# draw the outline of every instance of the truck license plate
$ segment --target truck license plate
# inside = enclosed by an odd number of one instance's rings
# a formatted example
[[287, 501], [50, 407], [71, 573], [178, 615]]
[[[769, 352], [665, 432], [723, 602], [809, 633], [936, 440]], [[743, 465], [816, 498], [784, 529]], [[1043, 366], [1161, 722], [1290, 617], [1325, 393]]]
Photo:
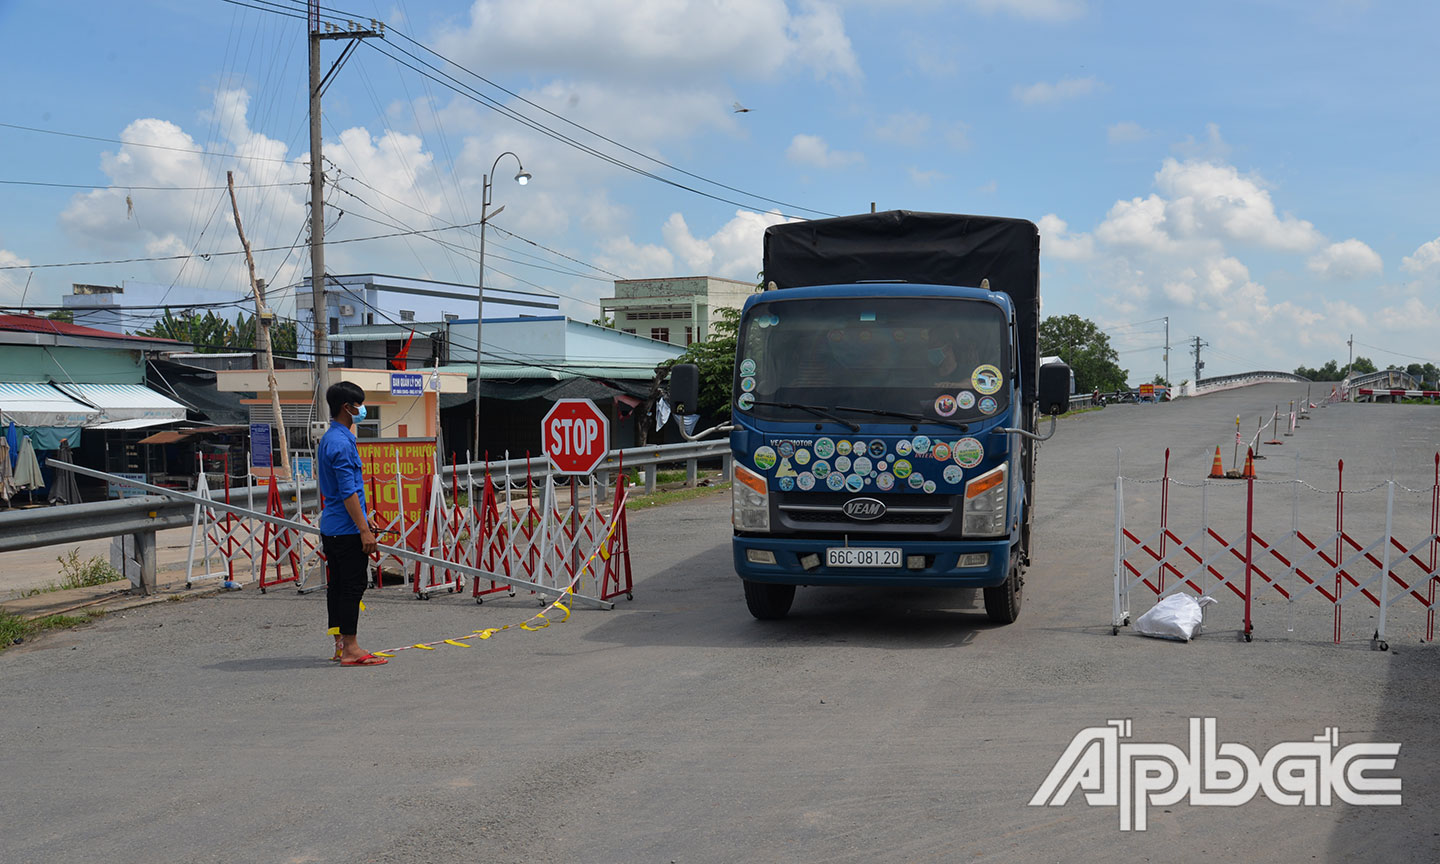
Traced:
[[826, 549], [826, 564], [830, 567], [901, 567], [901, 548], [841, 547]]

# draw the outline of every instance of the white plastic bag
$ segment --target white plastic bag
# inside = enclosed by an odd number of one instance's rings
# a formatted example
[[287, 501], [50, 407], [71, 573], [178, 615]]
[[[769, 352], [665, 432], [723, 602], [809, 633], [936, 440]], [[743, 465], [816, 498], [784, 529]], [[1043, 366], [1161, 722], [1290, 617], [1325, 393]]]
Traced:
[[1134, 627], [1136, 632], [1142, 635], [1187, 642], [1196, 634], [1203, 622], [1205, 607], [1218, 602], [1212, 597], [1195, 598], [1186, 594], [1176, 593], [1162, 599], [1136, 620]]

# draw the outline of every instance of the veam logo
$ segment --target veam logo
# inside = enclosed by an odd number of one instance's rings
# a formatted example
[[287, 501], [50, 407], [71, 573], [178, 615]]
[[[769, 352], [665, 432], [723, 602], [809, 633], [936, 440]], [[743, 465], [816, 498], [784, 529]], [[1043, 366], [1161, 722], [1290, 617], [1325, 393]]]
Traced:
[[853, 519], [865, 521], [877, 519], [883, 516], [886, 511], [886, 506], [881, 502], [872, 498], [852, 498], [842, 506], [842, 512], [847, 516]]

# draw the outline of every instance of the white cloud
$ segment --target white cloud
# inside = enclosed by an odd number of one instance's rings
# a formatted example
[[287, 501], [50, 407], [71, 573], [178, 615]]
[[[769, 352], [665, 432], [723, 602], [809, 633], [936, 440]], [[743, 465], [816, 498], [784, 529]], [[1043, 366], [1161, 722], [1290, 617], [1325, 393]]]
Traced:
[[872, 133], [879, 140], [907, 147], [914, 147], [923, 144], [932, 124], [930, 115], [910, 110], [906, 110], [889, 116], [873, 128]]
[[1166, 230], [1165, 221], [1166, 202], [1156, 195], [1152, 194], [1146, 198], [1134, 198], [1128, 201], [1116, 201], [1094, 235], [1106, 244], [1122, 247], [1134, 247], [1155, 251], [1166, 251], [1177, 245]]
[[1417, 248], [1414, 255], [1403, 258], [1401, 269], [1407, 272], [1421, 274], [1433, 271], [1440, 272], [1440, 237], [1426, 243]]
[[822, 137], [805, 134], [796, 134], [786, 152], [787, 159], [793, 163], [825, 169], [840, 168], [863, 161], [863, 154], [852, 151], [832, 151]]
[[908, 169], [908, 174], [912, 183], [918, 187], [925, 188], [950, 178], [950, 175], [937, 170], [922, 170], [913, 166]]
[[1171, 199], [1167, 209], [1167, 220], [1178, 236], [1216, 236], [1273, 249], [1288, 251], [1306, 251], [1323, 242], [1323, 238], [1310, 222], [1277, 214], [1269, 192], [1257, 178], [1242, 176], [1233, 166], [1210, 162], [1181, 162], [1167, 158], [1156, 176], [1157, 187]]
[[1357, 239], [1352, 238], [1341, 242], [1332, 244], [1311, 257], [1307, 263], [1307, 267], [1311, 272], [1328, 279], [1347, 280], [1365, 276], [1379, 275], [1383, 270], [1383, 263], [1379, 255], [1366, 244]]
[[1153, 134], [1135, 122], [1124, 121], [1110, 125], [1107, 129], [1107, 138], [1110, 144], [1130, 143], [1145, 140]]
[[967, 0], [970, 6], [987, 13], [1003, 12], [1025, 19], [1047, 21], [1065, 21], [1080, 17], [1086, 13], [1086, 3], [1082, 0]]
[[1325, 241], [1310, 222], [1276, 212], [1270, 193], [1258, 178], [1242, 176], [1232, 165], [1202, 161], [1181, 162], [1168, 157], [1154, 177], [1161, 194], [1117, 202], [1095, 233], [1102, 243], [1160, 251], [1173, 251], [1183, 246], [1199, 250], [1216, 248], [1216, 244], [1232, 241], [1280, 251], [1307, 252]]
[[1071, 234], [1065, 221], [1052, 213], [1041, 218], [1038, 224], [1041, 237], [1041, 247], [1045, 256], [1066, 260], [1086, 260], [1094, 257], [1094, 238], [1086, 232]]
[[[27, 280], [33, 285], [33, 280], [29, 280], [30, 271], [18, 270], [0, 270], [0, 299], [9, 304], [18, 305], [22, 298], [28, 299], [26, 288]], [[0, 266], [23, 266], [31, 263], [29, 259], [21, 257], [15, 253], [5, 249], [0, 249]], [[35, 296], [40, 296], [38, 290]]]
[[647, 277], [682, 275], [708, 275], [752, 281], [761, 268], [762, 237], [766, 227], [790, 220], [774, 212], [762, 213], [739, 209], [732, 218], [707, 237], [696, 237], [681, 213], [671, 213], [660, 230], [665, 244], [636, 244], [627, 235], [602, 242], [602, 255], [597, 263], [617, 272], [643, 274]]
[[807, 0], [793, 14], [782, 0], [730, 0], [724, 4], [699, 0], [548, 0], [541, 11], [532, 0], [475, 0], [465, 27], [439, 34], [434, 41], [439, 52], [468, 65], [534, 71], [544, 75], [571, 74], [588, 81], [707, 81], [718, 75], [750, 79], [769, 79], [792, 63], [809, 69], [818, 77], [855, 78], [861, 70], [838, 13], [830, 4]]
[[1197, 141], [1192, 134], [1183, 141], [1173, 144], [1171, 149], [1176, 153], [1187, 159], [1196, 160], [1201, 159], [1224, 160], [1229, 156], [1230, 148], [1221, 136], [1218, 125], [1212, 122], [1206, 125], [1206, 135], [1204, 141]]
[[1422, 331], [1433, 333], [1440, 325], [1440, 313], [1435, 306], [1428, 306], [1418, 297], [1411, 296], [1398, 306], [1388, 306], [1380, 309], [1379, 323], [1384, 329], [1398, 331]]
[[1017, 85], [1012, 90], [1014, 98], [1026, 105], [1034, 105], [1051, 104], [1080, 98], [1091, 94], [1101, 86], [1097, 79], [1092, 76], [1078, 79], [1062, 79], [1054, 83], [1040, 82], [1027, 86]]

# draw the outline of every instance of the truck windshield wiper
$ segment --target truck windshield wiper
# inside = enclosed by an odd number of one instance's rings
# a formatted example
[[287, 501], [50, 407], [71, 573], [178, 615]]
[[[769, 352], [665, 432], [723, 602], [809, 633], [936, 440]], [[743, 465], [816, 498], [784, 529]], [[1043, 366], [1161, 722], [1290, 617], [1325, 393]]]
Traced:
[[860, 432], [860, 427], [852, 422], [844, 420], [835, 416], [822, 407], [797, 403], [756, 400], [752, 404], [759, 406], [766, 406], [805, 410], [815, 415], [832, 421], [847, 428], [856, 433]]
[[863, 413], [879, 416], [887, 416], [914, 420], [927, 423], [932, 423], [954, 427], [963, 432], [968, 432], [968, 425], [940, 418], [933, 418], [918, 414], [877, 409], [843, 406], [835, 406], [835, 410]]

